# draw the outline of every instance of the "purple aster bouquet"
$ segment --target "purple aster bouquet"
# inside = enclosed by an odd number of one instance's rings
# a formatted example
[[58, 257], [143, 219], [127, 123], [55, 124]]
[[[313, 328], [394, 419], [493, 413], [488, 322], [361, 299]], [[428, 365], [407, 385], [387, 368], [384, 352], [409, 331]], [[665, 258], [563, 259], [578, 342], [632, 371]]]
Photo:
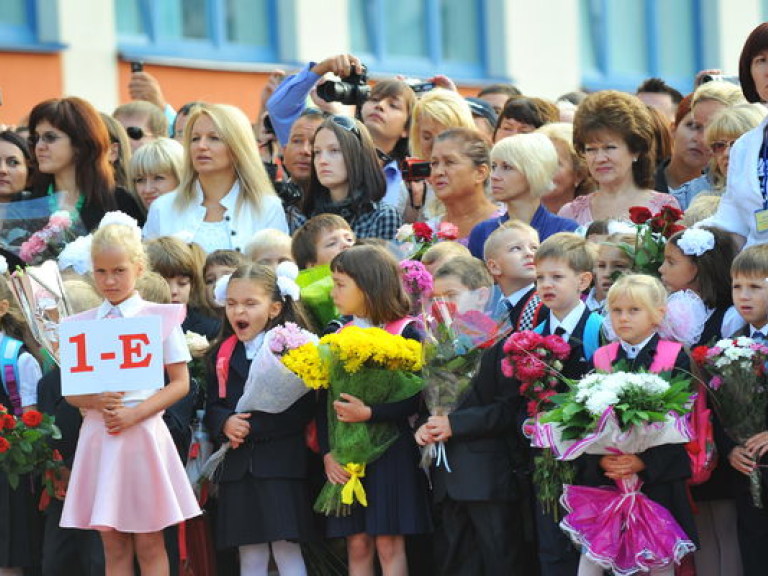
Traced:
[[411, 314], [415, 315], [419, 313], [424, 300], [430, 296], [433, 288], [433, 279], [431, 274], [421, 262], [417, 260], [404, 260], [399, 263], [402, 273], [402, 280], [404, 288], [411, 298]]

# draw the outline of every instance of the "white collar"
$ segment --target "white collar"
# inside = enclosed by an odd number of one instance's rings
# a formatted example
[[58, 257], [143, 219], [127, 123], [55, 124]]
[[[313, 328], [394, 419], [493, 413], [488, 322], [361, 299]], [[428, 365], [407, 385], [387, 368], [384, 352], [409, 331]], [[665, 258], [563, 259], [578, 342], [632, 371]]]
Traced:
[[264, 340], [265, 333], [261, 332], [251, 340], [243, 342], [245, 350], [246, 357], [248, 360], [252, 360], [258, 352], [263, 344]]
[[768, 337], [768, 325], [764, 325], [762, 328], [758, 329], [754, 326], [750, 324], [749, 326], [750, 332], [750, 337], [753, 338], [755, 333], [759, 332], [759, 333], [763, 334], [764, 338]]
[[[240, 186], [239, 179], [235, 179], [235, 182], [225, 196], [220, 200], [220, 204], [224, 207], [226, 211], [233, 210], [240, 195]], [[196, 198], [200, 207], [204, 209], [202, 205], [204, 198], [203, 190], [199, 179], [195, 179], [195, 186]]]
[[605, 301], [598, 301], [595, 296], [596, 290], [593, 286], [586, 297], [585, 304], [591, 311], [598, 311], [602, 310]]
[[632, 345], [620, 339], [620, 344], [626, 354], [628, 359], [634, 360], [656, 334], [657, 333], [652, 333], [650, 336], [638, 344], [636, 345]]
[[508, 296], [505, 297], [512, 307], [516, 306], [525, 295], [534, 287], [533, 282], [527, 286], [514, 292]]
[[140, 311], [145, 301], [139, 296], [138, 292], [134, 292], [134, 294], [116, 306], [105, 299], [97, 310], [96, 317], [98, 319], [104, 319], [114, 307], [119, 310], [121, 317], [131, 317], [136, 315]]
[[369, 319], [355, 316], [354, 315], [351, 324], [361, 328], [366, 328], [379, 327], [372, 323]]
[[562, 321], [558, 320], [554, 313], [550, 311], [550, 333], [555, 335], [555, 332], [558, 327], [562, 327], [565, 331], [565, 336], [569, 338], [575, 330], [583, 314], [586, 309], [586, 305], [581, 301], [579, 301], [572, 311], [568, 313]]

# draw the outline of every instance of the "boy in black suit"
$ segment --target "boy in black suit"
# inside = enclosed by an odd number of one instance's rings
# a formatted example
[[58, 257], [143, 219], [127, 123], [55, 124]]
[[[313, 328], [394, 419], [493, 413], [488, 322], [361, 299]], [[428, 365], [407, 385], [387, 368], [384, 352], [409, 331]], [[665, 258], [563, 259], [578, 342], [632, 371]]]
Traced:
[[[738, 520], [737, 529], [744, 575], [763, 574], [768, 564], [768, 549], [765, 544], [768, 539], [768, 513], [766, 508], [757, 508], [751, 499], [749, 475], [756, 465], [764, 466], [763, 458], [768, 448], [768, 431], [760, 432], [742, 444], [738, 444], [715, 427], [715, 437], [720, 455], [740, 474], [734, 474], [734, 488]], [[733, 336], [747, 336], [762, 341], [768, 339], [768, 244], [748, 247], [734, 259], [731, 269], [733, 302], [737, 310], [748, 325]], [[767, 485], [764, 467], [761, 471], [763, 483], [764, 502]], [[761, 383], [756, 380], [756, 386]]]
[[[566, 378], [579, 379], [591, 370], [591, 357], [600, 345], [600, 328], [603, 320], [599, 314], [590, 312], [581, 299], [581, 295], [590, 286], [594, 264], [594, 249], [584, 238], [572, 233], [556, 233], [541, 244], [535, 255], [536, 275], [536, 288], [542, 301], [549, 309], [549, 316], [535, 330], [543, 335], [558, 334], [571, 345], [571, 352], [561, 371]], [[537, 498], [535, 514], [538, 538], [538, 551], [542, 576], [575, 576], [578, 570], [579, 554], [565, 534], [555, 522], [551, 514], [544, 511]]]

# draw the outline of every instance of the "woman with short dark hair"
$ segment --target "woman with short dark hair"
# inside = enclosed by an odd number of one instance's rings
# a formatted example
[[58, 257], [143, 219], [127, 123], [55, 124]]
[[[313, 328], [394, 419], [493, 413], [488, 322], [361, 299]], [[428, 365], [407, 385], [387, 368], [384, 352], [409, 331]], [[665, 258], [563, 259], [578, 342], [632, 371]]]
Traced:
[[595, 220], [614, 219], [628, 219], [630, 206], [644, 206], [654, 212], [667, 205], [679, 207], [677, 202], [671, 195], [652, 191], [655, 165], [655, 145], [653, 124], [647, 108], [637, 97], [616, 91], [608, 90], [590, 94], [579, 107], [574, 118], [574, 144], [577, 151], [585, 157], [590, 174], [597, 185], [597, 190], [591, 194], [577, 197], [560, 210], [558, 215], [575, 220], [581, 225], [586, 225]]

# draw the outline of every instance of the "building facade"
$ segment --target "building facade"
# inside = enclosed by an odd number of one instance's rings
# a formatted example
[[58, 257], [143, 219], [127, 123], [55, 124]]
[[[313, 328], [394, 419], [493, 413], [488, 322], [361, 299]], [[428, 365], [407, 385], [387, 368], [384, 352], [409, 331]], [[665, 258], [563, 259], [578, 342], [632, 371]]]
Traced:
[[3, 0], [0, 15], [0, 86], [4, 102], [0, 110], [0, 122], [17, 123], [31, 106], [42, 99], [64, 95], [84, 96], [106, 112], [128, 99], [127, 87], [131, 62], [140, 61], [161, 83], [167, 100], [176, 107], [190, 100], [224, 101], [240, 106], [252, 116], [258, 109], [262, 89], [270, 71], [277, 68], [290, 72], [304, 63], [347, 51], [362, 57], [374, 79], [399, 74], [422, 79], [438, 73], [450, 76], [468, 92], [492, 82], [513, 82], [526, 93], [554, 99], [568, 90], [614, 88], [632, 91], [645, 77], [660, 76], [685, 93], [690, 90], [695, 72], [705, 68], [720, 68], [726, 73], [735, 73], [742, 43], [755, 24], [768, 19], [768, 0], [485, 0]]

